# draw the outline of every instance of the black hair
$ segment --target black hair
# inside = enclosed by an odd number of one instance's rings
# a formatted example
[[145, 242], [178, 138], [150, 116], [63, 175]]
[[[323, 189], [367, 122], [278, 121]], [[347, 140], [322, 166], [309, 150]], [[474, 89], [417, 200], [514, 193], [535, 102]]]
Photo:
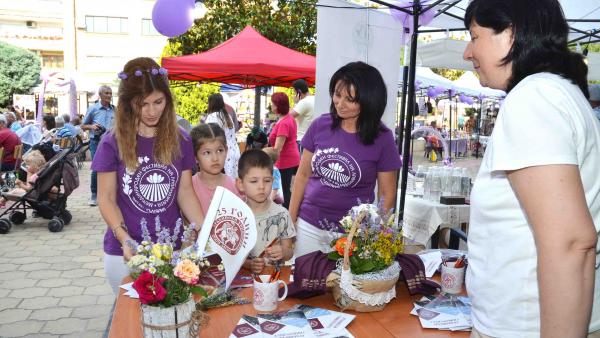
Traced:
[[241, 180], [248, 173], [251, 168], [264, 168], [269, 169], [270, 172], [273, 173], [273, 162], [271, 158], [268, 154], [263, 151], [259, 149], [251, 149], [244, 152], [241, 156], [239, 160], [238, 167], [238, 176]]
[[542, 72], [548, 72], [556, 74], [570, 80], [580, 88], [586, 97], [590, 97], [587, 85], [587, 67], [583, 60], [583, 56], [568, 49], [568, 36], [569, 28], [558, 0], [471, 0], [464, 16], [464, 25], [468, 30], [474, 22], [480, 26], [493, 29], [496, 34], [503, 32], [506, 28], [512, 28], [513, 42], [511, 49], [502, 61], [504, 65], [512, 62], [512, 75], [508, 81], [507, 92], [514, 88], [521, 80], [530, 75]]
[[385, 84], [379, 71], [374, 67], [363, 62], [358, 61], [349, 63], [337, 70], [333, 75], [330, 81], [329, 88], [329, 93], [332, 100], [330, 108], [330, 114], [332, 118], [332, 130], [340, 127], [341, 123], [341, 119], [338, 115], [333, 101], [336, 85], [341, 82], [350, 95], [350, 88], [353, 87], [355, 91], [355, 95], [352, 99], [360, 105], [360, 112], [358, 117], [356, 126], [359, 138], [363, 144], [368, 145], [373, 143], [379, 132], [382, 128], [381, 120], [387, 103], [387, 92]]
[[308, 87], [307, 82], [303, 79], [297, 79], [299, 80], [295, 80], [292, 84], [293, 87], [296, 91], [301, 93], [304, 94], [308, 92]]
[[190, 136], [192, 140], [194, 151], [195, 156], [199, 150], [206, 141], [211, 141], [217, 139], [222, 142], [222, 143], [227, 150], [227, 145], [225, 133], [223, 129], [216, 123], [208, 123], [206, 124], [201, 124], [194, 127], [190, 132]]
[[223, 97], [220, 93], [216, 93], [209, 96], [208, 101], [208, 114], [218, 112], [219, 118], [223, 124], [229, 128], [233, 128], [233, 122], [227, 111], [226, 111]]
[[49, 114], [44, 114], [42, 118], [44, 123], [47, 130], [51, 130], [57, 127], [56, 126], [55, 118], [53, 115]]

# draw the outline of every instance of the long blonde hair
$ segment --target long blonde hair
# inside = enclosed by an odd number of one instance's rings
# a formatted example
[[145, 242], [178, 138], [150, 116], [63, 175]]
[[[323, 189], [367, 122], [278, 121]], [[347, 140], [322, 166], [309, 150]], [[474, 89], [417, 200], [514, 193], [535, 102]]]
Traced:
[[136, 148], [137, 148], [137, 131], [141, 118], [141, 106], [144, 99], [154, 91], [160, 91], [165, 95], [166, 105], [158, 123], [153, 150], [154, 160], [159, 163], [166, 165], [171, 164], [177, 157], [181, 156], [180, 142], [181, 134], [176, 119], [173, 99], [169, 88], [166, 72], [151, 58], [141, 57], [130, 60], [119, 75], [121, 79], [118, 92], [118, 104], [115, 121], [114, 133], [117, 143], [120, 158], [124, 163], [127, 169], [132, 171], [138, 168]]

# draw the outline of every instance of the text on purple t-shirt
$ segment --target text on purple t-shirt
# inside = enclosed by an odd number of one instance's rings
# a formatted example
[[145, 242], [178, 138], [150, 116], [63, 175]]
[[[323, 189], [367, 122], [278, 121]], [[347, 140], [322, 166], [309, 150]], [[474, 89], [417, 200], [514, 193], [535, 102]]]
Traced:
[[[195, 161], [191, 140], [188, 134], [181, 130], [182, 137], [180, 141], [181, 156], [175, 159], [171, 165], [164, 165], [154, 161], [153, 148], [155, 138], [147, 138], [138, 135], [136, 151], [138, 158], [139, 165], [135, 172], [127, 172], [123, 163], [119, 158], [117, 143], [114, 135], [111, 131], [103, 137], [96, 152], [92, 165], [92, 170], [99, 172], [117, 172], [117, 204], [122, 214], [130, 236], [139, 243], [142, 239], [140, 221], [144, 218], [153, 241], [156, 241], [155, 220], [158, 215], [162, 227], [168, 228], [172, 236], [176, 221], [182, 217], [176, 200], [182, 172], [186, 170], [191, 170]], [[111, 231], [107, 231], [104, 238], [104, 252], [111, 255], [123, 255], [121, 245], [114, 237]], [[180, 244], [180, 237], [177, 242], [177, 249]]]
[[[340, 128], [332, 129], [332, 117], [328, 114], [324, 114], [313, 121], [302, 140], [303, 148], [313, 153], [311, 165], [312, 174], [309, 178], [299, 212], [299, 217], [320, 229], [341, 231], [339, 224], [340, 219], [345, 216], [350, 209], [359, 203], [373, 203], [375, 196], [374, 191], [378, 173], [396, 170], [401, 167], [401, 160], [395, 144], [392, 132], [382, 124], [379, 132], [373, 144], [367, 146], [361, 142], [357, 133], [349, 133]], [[328, 228], [333, 224], [338, 225], [337, 229]]]

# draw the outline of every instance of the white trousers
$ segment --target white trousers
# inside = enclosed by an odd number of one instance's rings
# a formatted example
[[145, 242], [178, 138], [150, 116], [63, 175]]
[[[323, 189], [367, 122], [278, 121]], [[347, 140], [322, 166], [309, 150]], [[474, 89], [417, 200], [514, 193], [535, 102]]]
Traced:
[[112, 289], [116, 297], [119, 293], [119, 287], [122, 283], [123, 278], [130, 274], [130, 271], [124, 260], [123, 256], [110, 255], [106, 254], [104, 256], [104, 263], [105, 277]]
[[296, 225], [296, 239], [294, 252], [294, 256], [297, 257], [316, 251], [328, 252], [331, 251], [330, 243], [333, 237], [329, 232], [320, 229], [314, 226], [300, 218], [298, 218]]

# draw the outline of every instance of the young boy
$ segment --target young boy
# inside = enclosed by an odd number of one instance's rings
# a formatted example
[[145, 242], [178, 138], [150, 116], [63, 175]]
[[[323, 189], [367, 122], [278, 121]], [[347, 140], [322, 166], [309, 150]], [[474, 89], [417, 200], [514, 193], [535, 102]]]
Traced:
[[293, 255], [293, 240], [295, 236], [295, 229], [288, 211], [281, 206], [271, 201], [270, 197], [273, 180], [273, 163], [269, 155], [257, 148], [244, 152], [239, 161], [238, 176], [236, 183], [238, 190], [245, 195], [246, 202], [252, 210], [255, 216], [257, 228], [257, 243], [250, 253], [244, 264], [245, 268], [249, 269], [254, 273], [260, 273], [266, 265], [278, 262], [282, 263], [290, 259]]

